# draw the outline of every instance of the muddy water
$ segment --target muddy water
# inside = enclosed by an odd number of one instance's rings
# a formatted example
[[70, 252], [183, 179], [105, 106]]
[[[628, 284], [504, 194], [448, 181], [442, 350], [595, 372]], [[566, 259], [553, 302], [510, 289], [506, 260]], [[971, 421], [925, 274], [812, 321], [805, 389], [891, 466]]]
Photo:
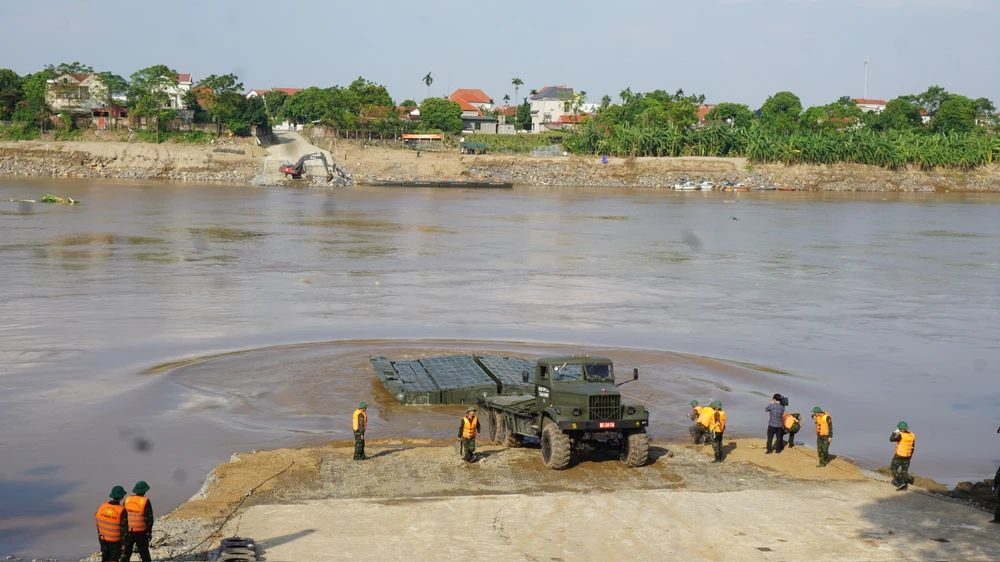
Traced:
[[907, 420], [918, 436], [913, 471], [947, 482], [993, 474], [996, 464], [1000, 369], [1000, 223], [996, 196], [763, 193], [740, 194], [528, 189], [508, 191], [386, 190], [286, 190], [206, 186], [0, 179], [0, 199], [39, 198], [46, 190], [85, 201], [77, 207], [0, 203], [0, 553], [71, 557], [94, 550], [92, 512], [113, 485], [148, 480], [157, 513], [166, 513], [195, 492], [208, 470], [237, 451], [346, 438], [350, 411], [361, 398], [371, 403], [373, 435], [450, 437], [457, 429], [455, 408], [402, 408], [381, 389], [367, 363], [368, 354], [410, 357], [440, 352], [479, 351], [534, 355], [595, 349], [615, 359], [620, 369], [640, 368], [640, 380], [621, 389], [652, 408], [654, 439], [683, 439], [689, 399], [724, 401], [732, 434], [763, 435], [767, 397], [781, 391], [804, 413], [819, 404], [835, 417], [834, 449], [872, 467], [887, 464], [893, 449], [886, 439], [898, 420]]

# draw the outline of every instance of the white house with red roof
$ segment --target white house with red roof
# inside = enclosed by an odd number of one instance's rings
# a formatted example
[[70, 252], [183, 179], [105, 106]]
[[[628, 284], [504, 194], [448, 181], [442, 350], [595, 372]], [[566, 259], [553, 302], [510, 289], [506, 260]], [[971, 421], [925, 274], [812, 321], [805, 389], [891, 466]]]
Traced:
[[46, 84], [46, 102], [56, 112], [63, 112], [90, 115], [94, 109], [105, 107], [107, 100], [107, 87], [101, 77], [97, 74], [65, 74], [52, 80], [48, 80]]
[[177, 110], [185, 108], [184, 99], [186, 93], [192, 89], [194, 82], [191, 74], [177, 74], [177, 84], [165, 89], [169, 97], [168, 108]]
[[461, 107], [463, 116], [480, 116], [492, 109], [491, 99], [484, 91], [477, 89], [459, 89], [450, 95], [448, 99], [457, 103]]
[[855, 101], [860, 109], [865, 112], [873, 112], [877, 114], [881, 113], [885, 109], [887, 102], [883, 100], [877, 99], [857, 98], [852, 101]]

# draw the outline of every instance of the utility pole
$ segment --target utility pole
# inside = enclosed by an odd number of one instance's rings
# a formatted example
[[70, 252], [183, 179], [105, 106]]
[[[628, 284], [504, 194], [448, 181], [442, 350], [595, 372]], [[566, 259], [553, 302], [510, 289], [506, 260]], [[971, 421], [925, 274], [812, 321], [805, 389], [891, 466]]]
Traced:
[[864, 61], [864, 83], [863, 98], [867, 100], [867, 77], [868, 71], [869, 57], [866, 57]]

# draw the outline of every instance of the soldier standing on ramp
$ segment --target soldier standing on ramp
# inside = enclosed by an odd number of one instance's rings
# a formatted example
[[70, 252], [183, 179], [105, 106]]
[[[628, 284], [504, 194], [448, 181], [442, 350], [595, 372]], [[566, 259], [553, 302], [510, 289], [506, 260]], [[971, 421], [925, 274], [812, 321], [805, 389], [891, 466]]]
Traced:
[[461, 441], [461, 445], [463, 456], [463, 460], [467, 463], [475, 462], [475, 442], [477, 434], [480, 432], [480, 425], [476, 415], [477, 409], [474, 405], [467, 409], [466, 416], [463, 417], [460, 426], [458, 436]]
[[102, 504], [95, 514], [101, 552], [102, 562], [118, 562], [122, 548], [122, 540], [128, 529], [128, 520], [125, 508], [121, 505], [121, 501], [127, 494], [122, 486], [114, 486], [109, 496], [110, 500]]
[[714, 457], [713, 463], [719, 463], [723, 462], [723, 438], [726, 422], [726, 415], [723, 409], [721, 401], [714, 401], [709, 405], [714, 409], [710, 423], [709, 429], [713, 447]]
[[821, 408], [817, 406], [813, 408], [813, 414], [812, 416], [815, 421], [817, 438], [817, 449], [819, 461], [818, 467], [824, 467], [830, 462], [829, 457], [829, 445], [832, 440], [832, 417]]
[[908, 430], [908, 425], [905, 421], [901, 421], [897, 426], [897, 430], [890, 435], [890, 442], [896, 442], [895, 454], [891, 462], [890, 469], [893, 476], [892, 484], [895, 486], [897, 491], [906, 490], [909, 484], [913, 483], [913, 479], [908, 473], [911, 459], [914, 451], [915, 435]]
[[128, 520], [128, 531], [124, 537], [121, 558], [121, 562], [129, 562], [134, 550], [138, 553], [142, 562], [151, 562], [149, 544], [151, 540], [154, 517], [153, 509], [149, 500], [145, 495], [151, 489], [145, 481], [138, 481], [133, 488], [133, 494], [125, 500], [124, 504]]
[[367, 423], [367, 417], [366, 412], [367, 406], [367, 402], [360, 402], [357, 410], [354, 411], [352, 423], [354, 439], [354, 451], [353, 460], [367, 460], [365, 453], [365, 434]]

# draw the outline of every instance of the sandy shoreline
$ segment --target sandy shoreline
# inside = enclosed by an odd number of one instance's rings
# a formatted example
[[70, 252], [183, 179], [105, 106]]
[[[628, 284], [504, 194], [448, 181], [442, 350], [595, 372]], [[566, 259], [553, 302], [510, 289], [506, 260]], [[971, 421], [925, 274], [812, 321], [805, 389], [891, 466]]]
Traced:
[[[752, 186], [793, 188], [805, 191], [930, 192], [1000, 192], [1000, 166], [993, 165], [966, 173], [951, 171], [891, 171], [876, 167], [845, 164], [814, 166], [753, 165], [741, 158], [700, 158], [696, 157], [612, 159], [605, 165], [598, 158], [572, 157], [536, 158], [525, 155], [462, 155], [455, 152], [423, 152], [419, 159], [414, 151], [368, 146], [363, 141], [316, 138], [304, 150], [328, 151], [335, 163], [350, 173], [357, 182], [378, 179], [495, 179], [524, 186], [565, 186], [667, 188], [680, 181], [742, 182]], [[163, 143], [24, 141], [0, 142], [0, 176], [104, 178], [208, 182], [254, 185], [283, 185], [287, 183], [275, 168], [275, 158], [285, 156], [281, 145], [266, 150], [244, 139], [223, 139], [212, 145]], [[291, 140], [293, 134], [283, 133], [283, 140]]]
[[257, 540], [257, 554], [270, 561], [372, 559], [391, 559], [406, 551], [409, 560], [434, 560], [475, 551], [479, 560], [604, 560], [676, 557], [710, 560], [729, 560], [747, 556], [779, 560], [812, 560], [819, 549], [827, 560], [998, 559], [1000, 546], [987, 512], [914, 487], [903, 493], [863, 472], [847, 459], [837, 458], [826, 468], [816, 468], [815, 450], [799, 447], [765, 457], [761, 439], [726, 439], [727, 462], [712, 465], [710, 448], [678, 443], [653, 443], [650, 465], [631, 470], [612, 457], [587, 459], [565, 471], [545, 470], [536, 447], [508, 449], [480, 444], [481, 460], [472, 466], [459, 461], [448, 441], [381, 439], [368, 444], [369, 462], [353, 463], [347, 443], [337, 442], [317, 447], [252, 452], [240, 455], [214, 469], [202, 492], [156, 524], [154, 556], [168, 557], [195, 549], [179, 559], [204, 560], [222, 537], [240, 535]]

